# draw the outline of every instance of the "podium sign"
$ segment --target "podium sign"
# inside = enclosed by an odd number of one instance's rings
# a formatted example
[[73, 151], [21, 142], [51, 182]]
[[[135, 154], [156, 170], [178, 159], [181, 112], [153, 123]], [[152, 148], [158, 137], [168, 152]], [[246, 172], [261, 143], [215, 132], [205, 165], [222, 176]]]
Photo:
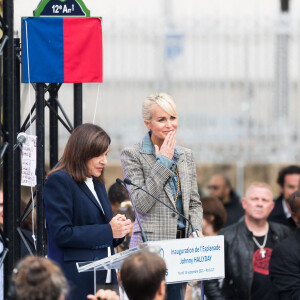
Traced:
[[204, 280], [218, 278], [224, 278], [225, 274], [224, 261], [224, 236], [212, 236], [210, 237], [181, 239], [147, 242], [149, 248], [156, 247], [160, 254], [165, 260], [167, 267], [166, 282], [169, 283]]
[[224, 278], [225, 274], [224, 261], [224, 236], [216, 236], [196, 238], [177, 239], [171, 240], [153, 241], [144, 243], [139, 246], [100, 260], [92, 262], [77, 262], [77, 266], [78, 272], [84, 272], [93, 271], [96, 278], [96, 271], [100, 270], [119, 269], [126, 258], [134, 253], [143, 249], [148, 249], [149, 251], [158, 253], [165, 261], [167, 266], [166, 282], [170, 283], [196, 281], [219, 278]]

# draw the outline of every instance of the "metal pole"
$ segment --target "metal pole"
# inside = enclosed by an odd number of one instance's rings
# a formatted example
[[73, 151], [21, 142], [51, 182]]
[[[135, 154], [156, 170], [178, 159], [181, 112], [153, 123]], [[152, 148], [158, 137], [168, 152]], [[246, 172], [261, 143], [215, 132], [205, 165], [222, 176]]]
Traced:
[[58, 120], [57, 116], [58, 110], [57, 100], [58, 96], [58, 91], [56, 87], [56, 84], [51, 84], [49, 91], [50, 96], [49, 100], [48, 100], [54, 111], [50, 110], [49, 113], [49, 123], [50, 131], [49, 129], [50, 141], [50, 168], [51, 170], [58, 160]]
[[3, 115], [4, 135], [3, 142], [8, 142], [8, 147], [4, 156], [3, 177], [4, 209], [4, 237], [9, 240], [8, 246], [9, 252], [4, 263], [4, 288], [5, 300], [7, 294], [11, 272], [15, 263], [13, 254], [14, 222], [13, 208], [14, 198], [14, 156], [13, 152], [14, 138], [14, 114], [13, 116], [14, 103], [14, 42], [13, 38], [14, 34], [13, 26], [14, 0], [3, 0], [3, 18], [5, 26], [6, 26], [4, 32], [8, 35], [8, 40], [4, 48], [3, 67]]
[[170, 59], [168, 56], [169, 39], [169, 35], [174, 24], [173, 23], [174, 12], [173, 8], [174, 4], [173, 5], [173, 0], [163, 0], [165, 1], [161, 2], [163, 13], [165, 17], [164, 20], [164, 47], [163, 52], [164, 50], [163, 60], [164, 58], [163, 65], [163, 79], [160, 87], [159, 88], [170, 93], [169, 89], [170, 85], [170, 72], [171, 74], [170, 65]]
[[[16, 217], [15, 221], [14, 230], [15, 228], [14, 235], [14, 261], [18, 261], [20, 259], [21, 255], [20, 237], [17, 233], [17, 228], [19, 225], [20, 212], [21, 190], [20, 181], [21, 183], [21, 166], [20, 151], [18, 147], [14, 152], [14, 168], [13, 172], [14, 176], [14, 216]], [[18, 133], [20, 126], [20, 62], [19, 58], [20, 48], [20, 39], [15, 37], [14, 42], [14, 57], [15, 61], [14, 70], [15, 79], [14, 90], [14, 137], [16, 137]]]
[[282, 0], [280, 1], [281, 3], [281, 11], [284, 12], [288, 12], [289, 10], [289, 0]]
[[43, 193], [44, 177], [45, 169], [44, 171], [45, 159], [45, 154], [44, 143], [45, 139], [44, 118], [45, 113], [44, 108], [44, 101], [45, 103], [44, 94], [44, 83], [38, 83], [36, 87], [36, 124], [37, 146], [37, 151], [36, 149], [37, 157], [37, 164], [36, 168], [37, 184], [36, 190], [37, 190], [36, 197], [36, 201], [37, 227], [37, 255], [41, 256], [45, 256], [44, 233], [44, 223], [43, 200]]
[[[280, 130], [284, 130], [288, 117], [289, 105], [290, 105], [289, 96], [289, 51], [290, 25], [289, 4], [289, 0], [281, 0], [281, 9], [278, 22], [277, 35], [276, 59], [275, 63], [276, 68], [275, 79], [276, 94], [275, 117]], [[290, 142], [286, 140], [287, 136], [284, 131], [282, 133], [285, 138], [281, 142]]]
[[74, 127], [75, 129], [78, 125], [82, 124], [82, 83], [74, 83]]

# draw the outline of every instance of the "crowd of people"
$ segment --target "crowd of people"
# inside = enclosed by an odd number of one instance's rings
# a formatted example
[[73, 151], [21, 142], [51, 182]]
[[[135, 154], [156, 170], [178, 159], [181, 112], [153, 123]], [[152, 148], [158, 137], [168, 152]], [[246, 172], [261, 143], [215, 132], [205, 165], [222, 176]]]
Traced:
[[[44, 206], [47, 234], [47, 259], [33, 256], [22, 259], [14, 271], [9, 292], [11, 299], [43, 299], [60, 300], [64, 299], [151, 300], [186, 300], [203, 299], [203, 289], [206, 299], [267, 300], [300, 299], [300, 166], [287, 166], [279, 172], [277, 182], [280, 188], [280, 195], [275, 200], [270, 185], [264, 182], [252, 182], [241, 199], [236, 193], [229, 178], [223, 174], [214, 174], [207, 184], [208, 195], [200, 198], [197, 183], [196, 167], [191, 150], [176, 144], [176, 136], [178, 124], [176, 106], [172, 97], [164, 93], [150, 95], [143, 101], [142, 113], [147, 132], [138, 144], [124, 148], [121, 153], [121, 161], [124, 175], [133, 185], [127, 185], [127, 189], [121, 185], [113, 184], [106, 193], [103, 174], [111, 141], [107, 133], [99, 126], [92, 124], [84, 124], [77, 127], [72, 133], [65, 148], [60, 164], [48, 174], [44, 189]], [[204, 281], [204, 290], [200, 282], [166, 284], [166, 266], [164, 260], [156, 253], [145, 250], [138, 251], [126, 258], [119, 272], [114, 270], [97, 271], [96, 282], [98, 291], [94, 294], [94, 272], [77, 272], [76, 263], [96, 261], [141, 244], [145, 241], [191, 238], [196, 235], [201, 236], [223, 235], [225, 243], [225, 279]]]
[[[66, 277], [58, 264], [51, 260], [43, 257], [33, 256], [27, 256], [18, 263], [18, 265], [14, 268], [8, 294], [9, 299], [20, 300], [65, 300], [70, 291], [70, 287]], [[128, 257], [124, 262], [119, 273], [119, 282], [120, 286], [130, 300], [164, 300], [166, 293], [166, 283], [165, 279], [166, 273], [166, 265], [163, 259], [157, 253], [146, 250], [141, 250]], [[96, 293], [87, 295], [81, 299], [100, 300], [120, 300], [120, 297], [117, 292], [109, 289], [99, 289]]]

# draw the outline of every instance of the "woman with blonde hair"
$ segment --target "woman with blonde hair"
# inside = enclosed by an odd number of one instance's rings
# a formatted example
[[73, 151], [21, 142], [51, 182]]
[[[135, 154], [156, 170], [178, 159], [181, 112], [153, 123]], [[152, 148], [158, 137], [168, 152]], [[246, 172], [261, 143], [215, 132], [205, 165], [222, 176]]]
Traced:
[[[144, 122], [148, 130], [142, 141], [136, 144], [132, 147], [128, 147], [123, 150], [121, 154], [121, 159], [124, 176], [156, 197], [166, 204], [172, 207], [189, 219], [199, 233], [201, 233], [202, 225], [202, 206], [198, 192], [196, 172], [196, 167], [191, 150], [176, 145], [177, 119], [177, 113], [176, 106], [171, 96], [164, 93], [160, 93], [151, 95], [144, 100], [142, 110]], [[134, 202], [136, 206], [143, 229], [150, 241], [185, 238], [190, 236], [191, 230], [186, 221], [143, 191], [131, 185], [130, 190]], [[168, 299], [183, 299], [184, 290], [183, 285], [179, 284], [168, 285]], [[133, 228], [130, 247], [137, 246], [142, 240], [139, 225], [136, 221]]]

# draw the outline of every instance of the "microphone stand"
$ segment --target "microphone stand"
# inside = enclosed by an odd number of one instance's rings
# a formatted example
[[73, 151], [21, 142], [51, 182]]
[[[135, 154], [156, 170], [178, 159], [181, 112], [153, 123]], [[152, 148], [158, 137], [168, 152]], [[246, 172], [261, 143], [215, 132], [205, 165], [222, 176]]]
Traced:
[[157, 201], [159, 202], [174, 212], [178, 215], [182, 217], [188, 222], [191, 227], [193, 236], [195, 238], [199, 237], [197, 232], [192, 224], [189, 219], [188, 219], [182, 214], [175, 209], [171, 207], [159, 199], [154, 196], [146, 190], [139, 186], [135, 184], [130, 180], [127, 178], [125, 178], [123, 182], [129, 185], [132, 185], [143, 191], [153, 198]]
[[[188, 219], [183, 215], [176, 210], [160, 200], [147, 191], [141, 187], [135, 184], [130, 180], [127, 178], [125, 178], [123, 182], [129, 185], [132, 185], [143, 191], [154, 199], [162, 204], [174, 212], [178, 215], [182, 216], [189, 224], [191, 226], [192, 232], [194, 238], [198, 238], [199, 236], [197, 232], [192, 224], [189, 219]], [[201, 299], [204, 300], [204, 284], [202, 279], [201, 284]]]
[[141, 224], [138, 213], [137, 212], [134, 202], [132, 199], [130, 191], [127, 189], [124, 183], [121, 179], [117, 178], [116, 181], [119, 185], [123, 186], [128, 192], [130, 201], [131, 201], [135, 214], [139, 227], [141, 231], [141, 236], [144, 243], [148, 241], [148, 240], [144, 231], [141, 225]]

